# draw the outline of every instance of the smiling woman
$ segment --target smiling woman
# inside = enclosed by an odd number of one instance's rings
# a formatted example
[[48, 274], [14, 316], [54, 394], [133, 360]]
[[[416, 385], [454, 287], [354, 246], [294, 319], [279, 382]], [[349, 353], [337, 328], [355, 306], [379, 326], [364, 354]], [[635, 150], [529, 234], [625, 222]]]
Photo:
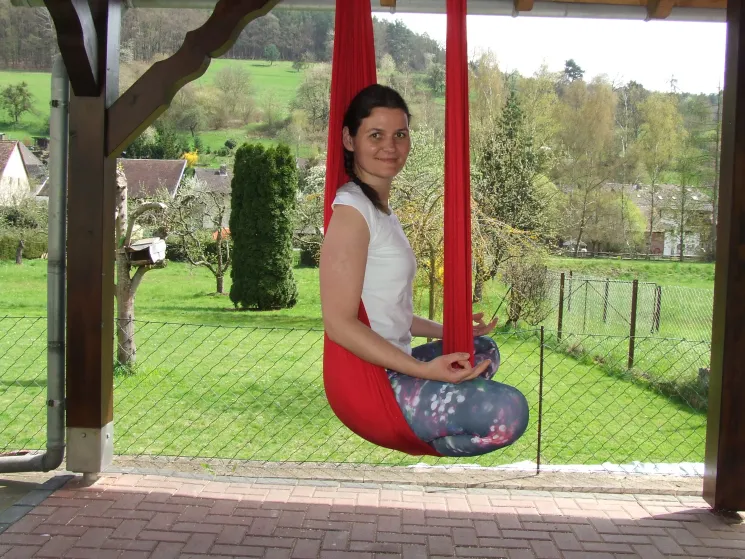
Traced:
[[[350, 103], [344, 117], [342, 135], [345, 167], [351, 181], [339, 188], [333, 202], [333, 212], [321, 252], [320, 275], [324, 326], [329, 339], [365, 361], [385, 368], [395, 401], [414, 435], [434, 453], [445, 456], [472, 456], [487, 453], [511, 444], [523, 434], [528, 424], [528, 405], [523, 395], [513, 387], [491, 380], [500, 364], [499, 350], [488, 334], [496, 324], [484, 324], [480, 315], [474, 316], [475, 355], [473, 367], [468, 353], [443, 354], [443, 343], [439, 341], [412, 348], [412, 337], [443, 338], [443, 325], [414, 315], [412, 286], [416, 270], [416, 259], [399, 221], [388, 205], [392, 181], [405, 165], [411, 146], [409, 132], [409, 110], [403, 98], [391, 88], [372, 84], [359, 92]], [[357, 316], [360, 299], [367, 313], [369, 327]], [[326, 376], [327, 393], [335, 394], [334, 379]], [[330, 396], [331, 407], [346, 406]], [[354, 388], [362, 393], [371, 387], [362, 385]]]

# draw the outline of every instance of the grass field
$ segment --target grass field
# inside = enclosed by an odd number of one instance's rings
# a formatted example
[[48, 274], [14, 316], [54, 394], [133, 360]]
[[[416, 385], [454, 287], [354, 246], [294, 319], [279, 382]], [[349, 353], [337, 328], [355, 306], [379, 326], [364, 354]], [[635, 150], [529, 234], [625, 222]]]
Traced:
[[[214, 295], [214, 280], [207, 271], [175, 263], [147, 275], [137, 296], [138, 363], [135, 374], [116, 376], [117, 453], [289, 461], [341, 461], [406, 465], [421, 461], [373, 447], [350, 434], [331, 413], [324, 396], [321, 375], [322, 338], [316, 269], [295, 269], [301, 297], [294, 309], [264, 313], [233, 311], [228, 297]], [[702, 461], [706, 416], [679, 399], [667, 397], [639, 376], [621, 373], [627, 339], [604, 336], [603, 343], [619, 347], [620, 359], [610, 351], [603, 361], [592, 356], [594, 337], [565, 335], [574, 347], [547, 347], [544, 368], [543, 462], [548, 464], [647, 461], [665, 462]], [[6, 426], [0, 439], [0, 450], [41, 447], [44, 435], [45, 319], [0, 319], [0, 423]], [[526, 435], [511, 448], [467, 462], [494, 465], [536, 459], [540, 346], [535, 334], [516, 331], [498, 331], [495, 335], [503, 356], [498, 378], [523, 390], [532, 407], [531, 424]], [[0, 306], [5, 316], [45, 316], [45, 261], [31, 261], [19, 267], [7, 262], [0, 263]], [[483, 309], [495, 308], [502, 293], [499, 286], [489, 286]], [[587, 346], [578, 352], [576, 342]]]
[[[261, 61], [217, 59], [213, 61], [205, 74], [194, 83], [199, 84], [212, 84], [215, 76], [221, 69], [233, 66], [239, 66], [247, 71], [251, 77], [254, 97], [257, 105], [260, 110], [263, 98], [269, 97], [279, 105], [280, 113], [286, 115], [290, 104], [303, 80], [304, 73], [293, 70], [291, 62], [276, 62], [270, 66], [268, 62]], [[7, 114], [0, 113], [0, 132], [5, 132], [10, 138], [20, 140], [29, 139], [33, 136], [48, 134], [48, 128], [51, 74], [43, 72], [30, 72], [0, 71], [0, 87], [26, 81], [34, 97], [34, 114], [24, 114], [18, 126], [8, 120]], [[226, 139], [231, 138], [241, 143], [245, 141], [275, 145], [277, 141], [270, 138], [263, 138], [255, 130], [255, 125], [240, 129], [204, 130], [199, 133], [206, 145], [213, 149], [222, 147]], [[306, 157], [314, 153], [310, 145], [301, 144], [299, 157]], [[207, 157], [210, 163], [218, 164], [222, 161]]]
[[640, 281], [651, 282], [671, 286], [704, 288], [713, 289], [714, 275], [714, 263], [683, 263], [671, 261], [654, 261], [609, 259], [600, 259], [552, 258], [550, 266], [554, 270], [567, 272], [571, 270], [576, 275], [625, 280], [639, 279]]

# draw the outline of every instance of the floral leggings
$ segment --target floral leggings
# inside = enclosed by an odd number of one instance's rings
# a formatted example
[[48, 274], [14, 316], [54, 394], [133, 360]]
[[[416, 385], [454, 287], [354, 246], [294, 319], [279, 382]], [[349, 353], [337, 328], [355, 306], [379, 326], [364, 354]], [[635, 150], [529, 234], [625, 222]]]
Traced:
[[[527, 426], [529, 414], [527, 402], [523, 394], [513, 387], [491, 380], [500, 365], [500, 356], [496, 343], [488, 336], [475, 337], [475, 364], [491, 358], [491, 363], [485, 372], [477, 378], [457, 384], [422, 379], [389, 370], [387, 373], [398, 403], [409, 425], [418, 437], [432, 446], [436, 451], [445, 456], [472, 456], [484, 454], [512, 444], [523, 434]], [[442, 355], [442, 341], [437, 341], [413, 348], [411, 355], [420, 361], [429, 361]]]

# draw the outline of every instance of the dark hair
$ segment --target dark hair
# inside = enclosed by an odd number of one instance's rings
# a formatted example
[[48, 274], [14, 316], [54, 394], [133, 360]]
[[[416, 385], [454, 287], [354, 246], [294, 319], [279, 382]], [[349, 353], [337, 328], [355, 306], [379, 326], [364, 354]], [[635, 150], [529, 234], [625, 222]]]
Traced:
[[[410, 122], [411, 117], [407, 104], [399, 93], [390, 87], [378, 84], [374, 84], [363, 89], [354, 97], [346, 111], [343, 122], [343, 127], [347, 127], [352, 138], [356, 135], [363, 120], [371, 115], [374, 108], [382, 108], [399, 109], [405, 112]], [[377, 209], [386, 213], [388, 209], [383, 205], [377, 192], [358, 177], [354, 170], [354, 153], [343, 147], [345, 170], [351, 181], [358, 185], [364, 193]]]

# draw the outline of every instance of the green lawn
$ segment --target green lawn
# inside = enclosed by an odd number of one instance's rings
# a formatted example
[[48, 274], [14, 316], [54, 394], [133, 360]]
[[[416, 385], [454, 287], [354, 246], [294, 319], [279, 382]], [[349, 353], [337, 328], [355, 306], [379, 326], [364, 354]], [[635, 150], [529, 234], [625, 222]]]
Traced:
[[217, 72], [226, 67], [240, 67], [246, 70], [251, 77], [254, 90], [253, 95], [260, 108], [262, 99], [266, 96], [270, 96], [284, 111], [294, 99], [298, 88], [303, 81], [304, 71], [298, 72], [292, 69], [292, 62], [282, 61], [276, 62], [271, 65], [266, 61], [248, 60], [215, 59], [205, 74], [196, 83], [206, 83], [211, 84]]
[[590, 258], [582, 259], [553, 257], [550, 262], [550, 267], [555, 270], [567, 272], [572, 271], [576, 275], [626, 280], [640, 279], [640, 281], [653, 282], [662, 285], [713, 289], [714, 275], [714, 263], [686, 263], [662, 261], [626, 260], [607, 258]]
[[34, 114], [25, 113], [17, 125], [10, 120], [6, 112], [0, 112], [0, 132], [6, 133], [10, 138], [19, 140], [30, 139], [33, 135], [48, 135], [49, 106], [51, 95], [51, 73], [41, 72], [0, 71], [0, 88], [25, 81], [34, 97]]
[[[266, 313], [233, 311], [228, 297], [214, 295], [214, 281], [207, 271], [175, 263], [147, 275], [137, 296], [138, 363], [135, 374], [116, 376], [117, 453], [294, 461], [339, 461], [409, 465], [422, 460], [372, 447], [347, 431], [332, 414], [324, 397], [321, 376], [322, 337], [316, 269], [295, 269], [300, 291], [299, 304], [293, 309]], [[544, 366], [543, 462], [553, 464], [646, 461], [669, 462], [702, 461], [706, 416], [680, 401], [665, 396], [637, 375], [611, 374], [616, 364], [587, 357], [592, 353], [559, 347], [553, 352], [549, 340]], [[42, 447], [44, 434], [45, 320], [0, 318], [0, 425], [5, 425], [0, 450]], [[531, 423], [525, 436], [509, 449], [468, 461], [487, 466], [536, 459], [540, 347], [535, 334], [503, 330], [494, 334], [503, 355], [498, 378], [523, 390], [532, 406]], [[45, 316], [45, 261], [31, 261], [19, 267], [7, 262], [0, 263], [0, 307], [7, 316]], [[494, 308], [501, 294], [498, 286], [489, 286], [485, 308]], [[622, 349], [628, 340], [607, 338], [603, 343], [614, 343]]]
[[[226, 67], [242, 67], [251, 75], [254, 98], [260, 110], [262, 106], [262, 100], [268, 96], [279, 104], [280, 112], [286, 116], [290, 102], [295, 98], [296, 92], [303, 79], [304, 73], [293, 70], [291, 62], [276, 62], [270, 66], [268, 62], [262, 61], [217, 59], [213, 61], [205, 74], [194, 83], [211, 84], [217, 72]], [[34, 114], [24, 114], [18, 126], [8, 121], [6, 113], [0, 114], [0, 132], [5, 132], [10, 138], [23, 140], [35, 135], [43, 135], [48, 133], [48, 128], [51, 74], [44, 72], [30, 72], [0, 71], [0, 87], [26, 80], [34, 97]], [[243, 129], [206, 130], [199, 133], [206, 145], [213, 149], [222, 147], [226, 139], [232, 138], [241, 143], [245, 141], [258, 142], [275, 145], [278, 141], [267, 138], [263, 138], [252, 129], [256, 126]], [[299, 157], [306, 157], [314, 153], [311, 146], [303, 144], [299, 150]], [[202, 161], [218, 166], [222, 161], [206, 155]]]

